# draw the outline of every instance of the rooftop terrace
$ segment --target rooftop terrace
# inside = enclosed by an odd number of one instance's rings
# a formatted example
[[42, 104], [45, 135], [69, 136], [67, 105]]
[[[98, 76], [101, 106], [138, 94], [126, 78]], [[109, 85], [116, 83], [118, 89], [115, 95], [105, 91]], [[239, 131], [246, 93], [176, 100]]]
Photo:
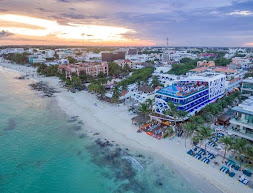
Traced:
[[157, 93], [167, 95], [173, 96], [177, 97], [182, 98], [192, 95], [200, 91], [207, 89], [208, 88], [207, 84], [208, 86], [207, 82], [195, 81], [180, 81], [176, 83], [175, 83], [172, 85], [164, 88], [158, 91], [157, 92]]

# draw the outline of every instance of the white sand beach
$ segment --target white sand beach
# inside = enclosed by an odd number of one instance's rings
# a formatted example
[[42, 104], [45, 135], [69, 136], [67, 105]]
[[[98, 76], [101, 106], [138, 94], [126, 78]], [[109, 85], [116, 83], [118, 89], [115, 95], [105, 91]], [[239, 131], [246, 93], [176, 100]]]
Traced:
[[28, 76], [27, 77], [35, 80], [48, 82], [51, 86], [58, 87], [56, 88], [62, 92], [56, 94], [56, 99], [60, 107], [70, 116], [79, 116], [80, 120], [82, 120], [86, 129], [89, 130], [91, 135], [96, 132], [101, 133], [97, 136], [112, 141], [129, 148], [135, 149], [139, 151], [148, 152], [154, 156], [160, 157], [162, 161], [168, 164], [172, 164], [180, 173], [199, 188], [200, 192], [221, 192], [234, 193], [243, 192], [247, 193], [253, 191], [252, 189], [238, 182], [236, 178], [229, 177], [223, 173], [219, 172], [219, 168], [223, 166], [221, 165], [218, 167], [211, 163], [207, 165], [188, 155], [185, 153], [191, 148], [188, 140], [186, 149], [184, 145], [184, 139], [175, 137], [173, 140], [166, 139], [158, 140], [143, 133], [137, 133], [137, 126], [132, 125], [131, 118], [133, 117], [128, 114], [127, 106], [121, 105], [119, 106], [100, 101], [93, 95], [85, 91], [74, 93], [69, 92], [59, 86], [61, 85], [57, 77], [49, 78], [38, 76], [35, 68], [17, 65], [5, 64], [0, 64], [4, 68], [13, 70]]

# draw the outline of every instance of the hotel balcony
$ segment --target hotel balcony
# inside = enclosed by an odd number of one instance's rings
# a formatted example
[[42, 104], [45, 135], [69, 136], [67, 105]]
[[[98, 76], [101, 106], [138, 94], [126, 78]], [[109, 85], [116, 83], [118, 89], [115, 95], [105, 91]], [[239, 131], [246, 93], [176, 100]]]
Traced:
[[235, 118], [230, 120], [231, 125], [228, 131], [229, 136], [230, 135], [234, 135], [247, 139], [251, 141], [253, 141], [253, 123], [248, 123], [247, 120], [239, 118]]
[[231, 119], [230, 122], [231, 124], [236, 125], [242, 126], [246, 128], [252, 129], [253, 131], [253, 123], [249, 123], [247, 120], [239, 118], [233, 118], [235, 119]]
[[247, 139], [251, 141], [253, 141], [253, 134], [249, 133], [243, 133], [239, 131], [241, 130], [237, 130], [230, 128], [229, 127], [228, 134], [231, 135], [235, 135], [239, 137], [241, 137]]

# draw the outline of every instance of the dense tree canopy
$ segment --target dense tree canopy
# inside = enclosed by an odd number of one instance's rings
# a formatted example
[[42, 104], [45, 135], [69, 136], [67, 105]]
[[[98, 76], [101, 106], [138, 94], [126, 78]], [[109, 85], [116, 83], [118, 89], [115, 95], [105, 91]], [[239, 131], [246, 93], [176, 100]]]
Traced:
[[67, 58], [70, 64], [74, 64], [77, 63], [77, 60], [74, 58], [70, 56], [67, 57]]
[[180, 75], [186, 74], [186, 72], [187, 72], [191, 69], [196, 68], [197, 64], [198, 63], [196, 62], [200, 60], [193, 60], [189, 58], [183, 58], [182, 60], [181, 58], [180, 64], [174, 64], [172, 65], [172, 69], [167, 73], [171, 74]]
[[154, 72], [154, 68], [152, 67], [147, 67], [149, 68], [145, 68], [139, 69], [133, 72], [133, 74], [129, 77], [123, 80], [119, 83], [119, 86], [121, 86], [125, 84], [125, 85], [129, 85], [135, 83], [143, 81], [145, 82], [146, 81], [151, 77], [153, 72]]
[[215, 65], [218, 66], [225, 66], [232, 62], [232, 60], [230, 59], [221, 58], [217, 58], [215, 61]]
[[18, 63], [16, 64], [21, 64], [23, 65], [29, 63], [29, 61], [27, 55], [23, 53], [23, 54], [18, 53], [16, 54], [8, 54], [4, 55], [4, 58], [13, 62]]

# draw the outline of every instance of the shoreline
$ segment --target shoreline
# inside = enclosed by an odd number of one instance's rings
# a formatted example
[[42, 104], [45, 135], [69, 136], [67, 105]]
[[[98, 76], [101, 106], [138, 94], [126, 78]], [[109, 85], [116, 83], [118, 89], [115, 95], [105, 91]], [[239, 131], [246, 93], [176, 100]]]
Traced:
[[[78, 92], [73, 94], [60, 87], [59, 79], [55, 77], [39, 77], [36, 72], [27, 78], [31, 80], [48, 82], [50, 86], [57, 88], [60, 92], [55, 94], [55, 99], [61, 109], [69, 116], [79, 116], [79, 118], [84, 124], [86, 129], [94, 133], [101, 133], [95, 137], [102, 138], [112, 141], [114, 141], [124, 147], [140, 152], [144, 152], [162, 161], [162, 163], [171, 165], [172, 168], [176, 170], [185, 178], [202, 192], [238, 192], [242, 191], [247, 192], [251, 192], [251, 190], [242, 184], [237, 182], [233, 179], [227, 178], [227, 176], [219, 172], [218, 169], [211, 165], [206, 165], [186, 154], [186, 153], [190, 148], [188, 139], [187, 149], [184, 146], [184, 139], [180, 138], [176, 138], [172, 140], [164, 139], [159, 141], [146, 135], [143, 133], [137, 133], [137, 127], [131, 124], [131, 117], [128, 113], [126, 106], [118, 106], [104, 102], [98, 100], [95, 95], [90, 94], [85, 91]], [[7, 66], [12, 67], [11, 71], [24, 75], [30, 73], [36, 69], [33, 68], [7, 63], [3, 69], [9, 71]], [[97, 106], [94, 105], [95, 102]]]

